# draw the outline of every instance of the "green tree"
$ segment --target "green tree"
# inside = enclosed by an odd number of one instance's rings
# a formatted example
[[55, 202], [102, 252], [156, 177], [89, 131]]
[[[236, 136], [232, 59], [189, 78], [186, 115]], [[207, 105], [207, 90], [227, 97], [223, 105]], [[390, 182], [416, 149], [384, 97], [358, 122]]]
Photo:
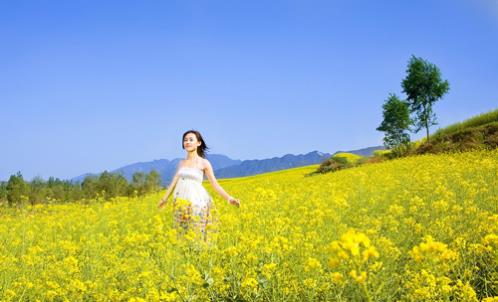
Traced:
[[69, 181], [65, 181], [55, 177], [50, 176], [47, 182], [47, 193], [46, 193], [52, 200], [53, 201], [60, 202], [69, 201], [70, 199], [70, 190], [71, 184]]
[[41, 203], [44, 199], [45, 189], [44, 191], [45, 184], [44, 180], [41, 177], [37, 176], [32, 179], [30, 183], [29, 198], [31, 205], [33, 205], [37, 203]]
[[134, 172], [132, 176], [132, 188], [137, 191], [139, 195], [141, 195], [145, 193], [146, 175], [142, 172]]
[[127, 180], [123, 175], [119, 174], [114, 174], [113, 177], [114, 192], [115, 196], [123, 196], [127, 194], [128, 189], [129, 185]]
[[100, 174], [98, 181], [99, 181], [99, 192], [104, 192], [104, 198], [107, 199], [125, 194], [127, 189], [128, 183], [125, 177], [119, 174], [112, 173], [105, 171]]
[[406, 131], [412, 123], [409, 110], [407, 103], [399, 99], [396, 95], [391, 93], [383, 105], [383, 120], [379, 127], [376, 130], [385, 132], [384, 141], [385, 148], [391, 149], [402, 144], [407, 144], [410, 140], [409, 134]]
[[161, 178], [159, 173], [155, 170], [151, 170], [147, 175], [145, 181], [145, 190], [147, 193], [159, 191], [161, 183]]
[[449, 89], [449, 82], [441, 79], [441, 74], [439, 68], [433, 64], [421, 58], [415, 57], [413, 54], [408, 65], [406, 78], [402, 82], [402, 87], [407, 96], [407, 100], [411, 113], [416, 113], [416, 117], [414, 121], [416, 127], [414, 132], [419, 132], [422, 128], [426, 128], [426, 135], [428, 141], [429, 139], [429, 127], [437, 124], [436, 117], [433, 111], [432, 105], [442, 97]]
[[7, 183], [7, 199], [9, 206], [17, 205], [21, 205], [23, 201], [23, 196], [27, 196], [29, 188], [24, 180], [22, 175], [19, 170], [16, 175], [11, 175]]
[[7, 202], [7, 182], [1, 181], [0, 182], [0, 205], [1, 205]]
[[98, 188], [98, 179], [97, 177], [92, 175], [87, 175], [89, 176], [86, 176], [81, 184], [81, 187], [83, 191], [84, 196], [87, 198], [94, 198], [97, 196]]

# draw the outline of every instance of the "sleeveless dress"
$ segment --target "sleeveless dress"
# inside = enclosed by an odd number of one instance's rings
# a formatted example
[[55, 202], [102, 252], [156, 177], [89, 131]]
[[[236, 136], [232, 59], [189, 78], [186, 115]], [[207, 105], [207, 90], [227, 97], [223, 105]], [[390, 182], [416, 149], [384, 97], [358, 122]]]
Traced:
[[206, 238], [208, 225], [211, 221], [212, 198], [202, 184], [204, 172], [199, 168], [197, 167], [180, 167], [178, 172], [179, 178], [173, 192], [173, 201], [174, 215], [173, 226], [178, 229], [180, 227], [186, 231], [190, 226], [194, 226], [196, 230], [200, 231], [204, 239]]

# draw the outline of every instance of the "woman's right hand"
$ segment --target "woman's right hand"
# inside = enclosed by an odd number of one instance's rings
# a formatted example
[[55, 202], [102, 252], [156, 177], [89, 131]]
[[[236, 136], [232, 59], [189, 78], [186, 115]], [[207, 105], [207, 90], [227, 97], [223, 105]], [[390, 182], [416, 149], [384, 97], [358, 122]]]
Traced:
[[167, 201], [167, 200], [163, 198], [161, 199], [160, 200], [160, 201], [158, 205], [158, 208], [162, 208], [163, 206]]

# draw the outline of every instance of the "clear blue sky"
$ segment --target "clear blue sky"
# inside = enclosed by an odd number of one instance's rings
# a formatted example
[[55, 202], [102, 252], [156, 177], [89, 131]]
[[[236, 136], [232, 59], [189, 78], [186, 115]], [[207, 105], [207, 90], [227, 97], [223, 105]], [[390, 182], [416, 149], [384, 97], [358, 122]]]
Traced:
[[[19, 169], [29, 181], [33, 176], [68, 178], [88, 172], [101, 172], [139, 161], [185, 157], [180, 141], [183, 132], [193, 127], [202, 133], [212, 153], [222, 153], [234, 159], [259, 159], [314, 151], [332, 152], [382, 144], [382, 133], [375, 130], [382, 120], [382, 105], [391, 91], [403, 97], [401, 85], [409, 58], [413, 54], [436, 64], [450, 84], [450, 92], [434, 107], [441, 127], [498, 107], [498, 4], [495, 0], [401, 1], [187, 1], [33, 1], [0, 1], [0, 124], [2, 131], [0, 154], [0, 179], [5, 180]], [[422, 132], [411, 138], [421, 138]]]

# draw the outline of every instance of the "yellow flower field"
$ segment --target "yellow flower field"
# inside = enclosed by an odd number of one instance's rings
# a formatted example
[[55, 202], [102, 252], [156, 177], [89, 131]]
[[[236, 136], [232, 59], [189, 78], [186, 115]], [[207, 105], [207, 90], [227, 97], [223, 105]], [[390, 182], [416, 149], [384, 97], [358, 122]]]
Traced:
[[157, 210], [157, 202], [164, 192], [140, 199], [120, 199], [88, 205], [77, 204], [41, 206], [16, 212], [3, 208], [0, 223], [0, 301], [321, 301], [498, 301], [498, 150], [442, 155], [426, 155], [367, 165], [322, 175], [303, 177], [319, 165], [309, 166], [236, 179], [220, 180], [220, 184], [235, 197], [241, 200], [241, 208], [230, 206], [216, 194], [208, 183], [204, 184], [214, 198], [217, 222], [208, 232], [208, 244], [197, 240], [192, 231], [180, 236], [172, 227], [172, 204], [170, 199], [164, 210]]

